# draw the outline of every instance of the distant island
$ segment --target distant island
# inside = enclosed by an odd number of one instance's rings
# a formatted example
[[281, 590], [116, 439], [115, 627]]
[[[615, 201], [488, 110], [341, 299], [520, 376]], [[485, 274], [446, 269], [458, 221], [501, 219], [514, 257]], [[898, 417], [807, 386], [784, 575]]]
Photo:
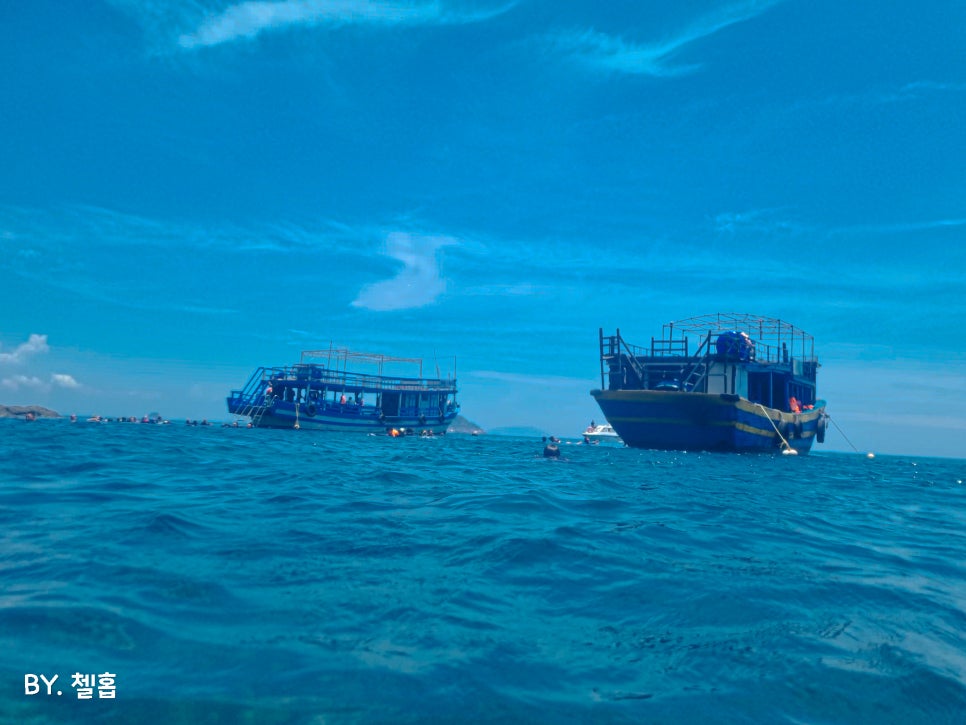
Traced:
[[31, 413], [38, 418], [57, 418], [61, 417], [59, 413], [41, 406], [32, 405], [28, 406], [14, 406], [0, 405], [0, 418], [25, 418]]
[[468, 434], [474, 435], [486, 432], [477, 424], [467, 419], [461, 415], [457, 415], [447, 429], [447, 433]]
[[539, 438], [547, 435], [545, 432], [538, 428], [530, 426], [506, 426], [497, 428], [491, 430], [491, 434], [495, 436], [523, 437], [532, 438]]

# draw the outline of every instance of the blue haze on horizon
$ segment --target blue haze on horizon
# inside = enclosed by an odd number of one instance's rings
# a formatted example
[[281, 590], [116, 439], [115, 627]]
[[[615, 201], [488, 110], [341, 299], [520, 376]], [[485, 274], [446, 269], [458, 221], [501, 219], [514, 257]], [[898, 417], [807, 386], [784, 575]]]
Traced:
[[[293, 363], [301, 350], [335, 345], [423, 359], [459, 376], [463, 414], [484, 427], [528, 426], [571, 437], [600, 414], [588, 392], [599, 385], [598, 327], [644, 345], [668, 321], [715, 312], [748, 312], [788, 320], [815, 336], [820, 390], [838, 427], [864, 452], [966, 457], [966, 303], [966, 3], [929, 0], [919, 3], [754, 1], [616, 2], [301, 0], [274, 2], [110, 0], [8, 4], [0, 12], [0, 404], [38, 403], [68, 413], [227, 419], [223, 398], [258, 366]], [[852, 450], [834, 428], [822, 450]]]

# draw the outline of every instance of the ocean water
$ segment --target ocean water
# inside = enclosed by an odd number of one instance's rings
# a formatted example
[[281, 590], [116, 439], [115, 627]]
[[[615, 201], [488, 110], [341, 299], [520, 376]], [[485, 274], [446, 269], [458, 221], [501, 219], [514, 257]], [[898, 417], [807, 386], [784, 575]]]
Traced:
[[[451, 436], [436, 439], [336, 436], [308, 432], [120, 424], [1, 421], [0, 446], [0, 723], [92, 722], [119, 723], [963, 723], [966, 709], [966, 460], [812, 453], [800, 457], [653, 452], [612, 447], [562, 446], [562, 460], [544, 459], [539, 439]], [[74, 673], [95, 675], [91, 699], [79, 699]], [[24, 676], [41, 674], [58, 680], [29, 696]], [[100, 695], [112, 678], [114, 699]]]

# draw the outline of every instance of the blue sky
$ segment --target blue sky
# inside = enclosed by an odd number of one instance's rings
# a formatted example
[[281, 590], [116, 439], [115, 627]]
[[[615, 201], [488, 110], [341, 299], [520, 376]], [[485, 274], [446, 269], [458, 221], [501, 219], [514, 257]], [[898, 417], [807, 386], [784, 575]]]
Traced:
[[[714, 312], [749, 312], [788, 320], [816, 336], [821, 392], [837, 425], [863, 451], [959, 456], [966, 454], [966, 303], [966, 5], [961, 2], [688, 1], [662, 2], [284, 0], [280, 2], [87, 0], [5, 4], [0, 19], [0, 403], [43, 403], [61, 412], [225, 418], [224, 396], [258, 365], [292, 363], [301, 349], [337, 345], [426, 359], [458, 372], [464, 414], [487, 428], [526, 424], [560, 436], [575, 435], [599, 412], [587, 392], [598, 385], [597, 328], [645, 343], [668, 321]], [[825, 449], [851, 450], [833, 429]]]

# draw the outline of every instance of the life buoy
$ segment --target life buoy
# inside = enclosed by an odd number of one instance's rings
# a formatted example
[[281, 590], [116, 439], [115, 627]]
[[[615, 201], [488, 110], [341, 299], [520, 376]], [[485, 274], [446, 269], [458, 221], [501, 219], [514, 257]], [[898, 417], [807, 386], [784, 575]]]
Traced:
[[316, 415], [317, 411], [316, 405], [313, 403], [309, 403], [305, 408], [305, 415], [309, 417], [313, 417]]

